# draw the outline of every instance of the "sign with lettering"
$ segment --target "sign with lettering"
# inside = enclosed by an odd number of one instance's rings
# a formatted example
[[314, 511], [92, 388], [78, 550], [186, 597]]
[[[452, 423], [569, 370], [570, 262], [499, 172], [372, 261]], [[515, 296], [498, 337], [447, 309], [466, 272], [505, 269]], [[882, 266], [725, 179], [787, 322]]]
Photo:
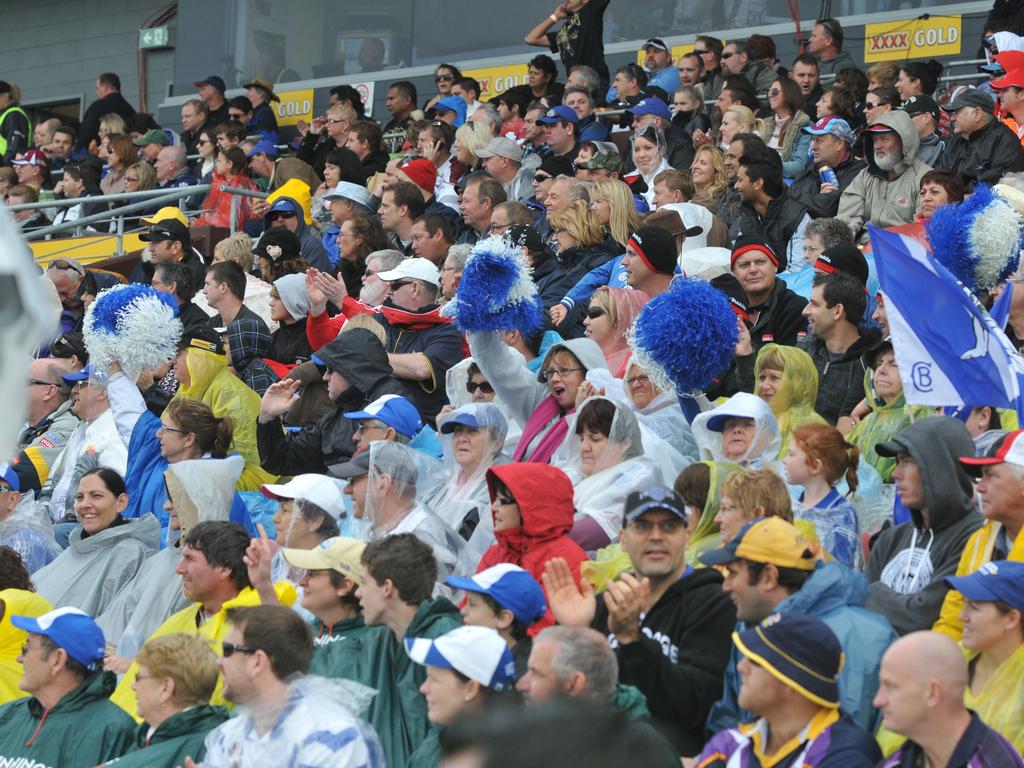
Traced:
[[280, 101], [272, 104], [276, 114], [278, 126], [295, 126], [300, 120], [311, 121], [313, 117], [313, 89], [303, 89], [294, 91], [277, 91]]
[[865, 25], [864, 60], [868, 63], [890, 60], [905, 60], [955, 55], [960, 54], [962, 41], [962, 17], [958, 15], [935, 16], [925, 19], [914, 19]]
[[481, 90], [477, 100], [485, 101], [515, 86], [526, 84], [528, 80], [528, 66], [524, 64], [509, 65], [483, 68], [473, 70], [463, 71], [464, 76], [475, 78], [480, 84]]

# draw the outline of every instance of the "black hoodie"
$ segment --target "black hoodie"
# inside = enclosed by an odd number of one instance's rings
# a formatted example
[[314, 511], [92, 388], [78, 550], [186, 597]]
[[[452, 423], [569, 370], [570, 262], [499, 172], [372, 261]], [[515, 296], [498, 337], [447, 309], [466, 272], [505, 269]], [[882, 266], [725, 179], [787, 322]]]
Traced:
[[729, 661], [732, 634], [736, 621], [735, 606], [722, 588], [722, 577], [716, 569], [706, 568], [688, 572], [668, 589], [641, 621], [642, 638], [634, 643], [622, 646], [608, 629], [608, 613], [603, 600], [599, 600], [593, 627], [607, 635], [619, 658], [619, 683], [636, 686], [645, 696], [655, 725], [683, 756], [697, 755], [704, 743], [704, 723], [711, 707], [722, 695], [724, 674]]
[[877, 328], [861, 328], [861, 335], [846, 351], [833, 359], [824, 341], [812, 334], [808, 335], [797, 345], [811, 356], [819, 376], [818, 394], [815, 404], [815, 411], [833, 425], [843, 416], [848, 416], [864, 396], [864, 377], [867, 365], [862, 357], [879, 342], [881, 334]]
[[347, 461], [355, 450], [354, 432], [357, 424], [344, 417], [343, 413], [361, 410], [372, 401], [385, 394], [405, 395], [403, 385], [394, 377], [384, 348], [373, 333], [364, 329], [357, 329], [342, 334], [317, 352], [317, 356], [325, 361], [331, 369], [341, 374], [351, 386], [335, 400], [335, 408], [326, 414], [315, 424], [294, 432], [285, 433], [280, 417], [257, 425], [257, 440], [262, 468], [275, 474], [325, 473], [328, 466]]

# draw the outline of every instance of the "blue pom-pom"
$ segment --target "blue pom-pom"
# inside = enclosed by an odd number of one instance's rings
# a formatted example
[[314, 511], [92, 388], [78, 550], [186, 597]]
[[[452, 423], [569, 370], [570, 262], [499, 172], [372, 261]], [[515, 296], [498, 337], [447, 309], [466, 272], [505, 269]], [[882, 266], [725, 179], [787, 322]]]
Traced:
[[543, 326], [543, 310], [538, 293], [529, 273], [529, 268], [521, 249], [494, 237], [479, 242], [471, 253], [461, 276], [455, 299], [443, 309], [443, 314], [452, 318], [457, 328], [465, 332], [480, 331], [507, 331], [518, 330], [526, 335], [536, 332]]
[[668, 291], [653, 298], [643, 308], [630, 333], [629, 340], [635, 359], [662, 389], [672, 389], [683, 395], [705, 389], [718, 376], [728, 369], [734, 357], [738, 333], [736, 316], [724, 295], [708, 283], [697, 278], [677, 278]]

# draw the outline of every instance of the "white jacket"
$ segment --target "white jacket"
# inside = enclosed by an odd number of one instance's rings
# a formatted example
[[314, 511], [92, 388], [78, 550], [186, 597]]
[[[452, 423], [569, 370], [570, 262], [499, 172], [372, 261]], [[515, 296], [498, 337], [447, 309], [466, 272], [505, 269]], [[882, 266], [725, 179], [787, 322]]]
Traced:
[[77, 485], [76, 468], [80, 459], [87, 454], [93, 454], [97, 466], [111, 468], [123, 477], [127, 466], [127, 448], [116, 426], [113, 411], [109, 408], [91, 422], [80, 422], [68, 440], [65, 449], [57, 459], [47, 484], [50, 488], [49, 512], [51, 520], [58, 521], [64, 517], [69, 495], [73, 498]]

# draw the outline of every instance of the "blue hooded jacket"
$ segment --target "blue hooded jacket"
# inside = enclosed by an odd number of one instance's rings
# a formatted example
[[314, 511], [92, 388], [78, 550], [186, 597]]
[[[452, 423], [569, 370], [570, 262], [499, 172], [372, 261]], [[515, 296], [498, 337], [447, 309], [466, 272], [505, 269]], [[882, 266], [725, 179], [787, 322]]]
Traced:
[[[881, 657], [897, 636], [885, 618], [862, 607], [868, 597], [868, 582], [864, 575], [834, 561], [820, 564], [801, 588], [779, 603], [774, 612], [812, 615], [822, 620], [839, 639], [845, 658], [839, 681], [842, 709], [860, 726], [872, 734], [878, 725], [878, 714], [871, 702], [877, 690]], [[723, 698], [713, 705], [708, 717], [707, 728], [713, 734], [756, 719], [756, 715], [741, 709], [737, 702], [742, 679], [737, 669], [740, 654], [734, 645], [724, 679]], [[741, 632], [749, 628], [745, 622], [738, 622], [737, 631]]]

